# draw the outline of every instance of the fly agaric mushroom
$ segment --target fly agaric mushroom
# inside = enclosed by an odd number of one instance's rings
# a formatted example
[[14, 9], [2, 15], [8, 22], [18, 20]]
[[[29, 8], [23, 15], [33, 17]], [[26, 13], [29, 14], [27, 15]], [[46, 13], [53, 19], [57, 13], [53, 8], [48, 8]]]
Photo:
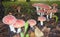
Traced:
[[36, 25], [36, 21], [33, 19], [29, 19], [28, 22], [31, 27], [35, 26]]
[[44, 9], [45, 13], [46, 11], [47, 10], [52, 9], [50, 8], [52, 7], [46, 4], [40, 3], [39, 4], [40, 9]]
[[42, 3], [38, 3], [41, 4], [39, 6], [41, 11], [42, 8], [44, 11], [44, 12], [48, 12], [46, 11], [52, 8], [48, 5]]
[[32, 27], [36, 25], [36, 21], [33, 19], [29, 19], [28, 22], [31, 28], [34, 29], [34, 28]]
[[19, 19], [12, 25], [16, 28], [18, 28], [18, 29], [17, 33], [21, 32], [21, 26], [22, 28], [25, 24], [25, 21], [21, 19]]
[[59, 10], [56, 8], [54, 9], [52, 9], [53, 14], [57, 12]]
[[51, 9], [50, 17], [51, 19], [53, 14], [54, 16], [54, 12], [55, 14], [58, 10], [56, 7], [55, 9]]
[[54, 10], [58, 5], [55, 3], [52, 4]]
[[15, 24], [16, 18], [12, 15], [8, 15], [4, 17], [3, 16], [2, 22], [5, 24], [9, 25], [11, 31], [16, 32], [13, 26], [14, 22]]
[[44, 11], [47, 10], [51, 9], [51, 6], [50, 6], [46, 4], [40, 3], [39, 7], [42, 9], [43, 7]]
[[37, 14], [40, 15], [39, 11], [38, 13], [39, 7], [41, 9], [45, 9], [43, 10], [47, 9], [51, 9], [52, 8], [48, 5], [41, 3], [37, 3], [33, 4], [34, 8], [35, 6], [37, 10]]
[[3, 21], [3, 23], [10, 25], [14, 23], [15, 23], [16, 19], [13, 15], [8, 15], [4, 17], [2, 21]]
[[[49, 18], [48, 18], [51, 13], [52, 13], [51, 10], [47, 10], [46, 16], [47, 14], [47, 20], [49, 20]], [[51, 16], [52, 16], [52, 15], [51, 14]]]
[[39, 7], [39, 3], [35, 3], [31, 6], [36, 7], [37, 14], [40, 15], [39, 11], [38, 13]]
[[42, 16], [40, 17], [38, 17], [38, 21], [40, 21], [41, 25], [43, 25], [43, 21], [46, 21], [46, 18]]
[[40, 16], [43, 16], [45, 11], [42, 9], [43, 10], [38, 10], [38, 13], [41, 13]]

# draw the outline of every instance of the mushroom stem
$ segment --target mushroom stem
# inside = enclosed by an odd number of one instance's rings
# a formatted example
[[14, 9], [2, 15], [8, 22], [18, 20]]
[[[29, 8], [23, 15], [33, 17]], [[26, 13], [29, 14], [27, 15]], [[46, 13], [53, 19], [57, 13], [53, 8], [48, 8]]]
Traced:
[[37, 14], [40, 15], [39, 11], [38, 13], [39, 8], [40, 7], [36, 7]]
[[14, 29], [13, 25], [9, 25], [11, 32], [12, 30], [15, 34], [16, 33], [15, 28]]
[[49, 18], [48, 17], [50, 16], [47, 15], [47, 21]]
[[[45, 14], [41, 12], [40, 15], [41, 16], [43, 16]], [[42, 8], [39, 9], [42, 10]]]
[[37, 12], [39, 9], [39, 7], [36, 7]]
[[52, 14], [53, 15], [51, 11], [50, 16], [50, 18], [52, 18]]
[[21, 32], [21, 28], [18, 28], [17, 33], [20, 33]]
[[45, 15], [43, 14], [45, 13], [41, 13], [41, 16]]
[[43, 27], [43, 21], [40, 22]]
[[55, 6], [53, 6], [53, 9], [55, 9]]
[[30, 27], [33, 28], [33, 26]]
[[32, 30], [34, 30], [34, 28], [35, 27], [31, 26]]
[[20, 13], [20, 10], [17, 11]]

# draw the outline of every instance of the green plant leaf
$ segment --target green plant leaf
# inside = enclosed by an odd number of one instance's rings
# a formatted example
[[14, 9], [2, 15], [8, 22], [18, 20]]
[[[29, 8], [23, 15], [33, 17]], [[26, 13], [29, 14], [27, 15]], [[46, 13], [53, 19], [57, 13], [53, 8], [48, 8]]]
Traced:
[[24, 37], [24, 33], [22, 32], [20, 33], [21, 37]]
[[28, 27], [28, 22], [26, 22], [25, 25], [25, 33], [27, 31]]
[[26, 37], [29, 37], [29, 34], [26, 34]]
[[54, 15], [53, 18], [56, 18], [56, 22], [58, 22], [58, 16]]

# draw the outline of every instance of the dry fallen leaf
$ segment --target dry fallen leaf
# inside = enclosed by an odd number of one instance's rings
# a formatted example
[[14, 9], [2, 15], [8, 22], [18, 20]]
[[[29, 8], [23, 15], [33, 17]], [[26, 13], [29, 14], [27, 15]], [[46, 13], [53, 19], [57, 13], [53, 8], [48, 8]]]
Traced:
[[44, 34], [37, 26], [35, 29], [35, 35], [36, 37], [40, 37], [44, 36]]

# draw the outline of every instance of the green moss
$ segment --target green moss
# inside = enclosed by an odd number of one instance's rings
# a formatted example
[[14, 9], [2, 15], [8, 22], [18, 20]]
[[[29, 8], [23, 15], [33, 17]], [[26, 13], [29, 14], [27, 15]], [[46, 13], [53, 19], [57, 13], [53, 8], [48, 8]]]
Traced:
[[[29, 3], [27, 2], [19, 2], [17, 1], [13, 2], [5, 1], [7, 2], [3, 2], [3, 5], [6, 7], [10, 6], [14, 4], [19, 5], [17, 4], [22, 4], [27, 5]], [[58, 3], [56, 4], [60, 5], [60, 1], [49, 1], [51, 2], [47, 1], [41, 1], [43, 2], [38, 1], [40, 2], [35, 1], [33, 2], [28, 2], [31, 3], [44, 3], [52, 5], [50, 4], [54, 3]]]
[[6, 14], [7, 9], [11, 6], [15, 4], [15, 5], [19, 5], [19, 3], [22, 7], [22, 13], [25, 13], [26, 12], [30, 14], [30, 13], [34, 12], [34, 8], [32, 6], [33, 3], [45, 3], [50, 5], [54, 3], [57, 3], [60, 7], [60, 1], [40, 1], [42, 2], [38, 1], [40, 2], [35, 1], [27, 2], [20, 2], [16, 1], [14, 2], [8, 1], [4, 1], [6, 2], [2, 2], [6, 10], [5, 12]]

